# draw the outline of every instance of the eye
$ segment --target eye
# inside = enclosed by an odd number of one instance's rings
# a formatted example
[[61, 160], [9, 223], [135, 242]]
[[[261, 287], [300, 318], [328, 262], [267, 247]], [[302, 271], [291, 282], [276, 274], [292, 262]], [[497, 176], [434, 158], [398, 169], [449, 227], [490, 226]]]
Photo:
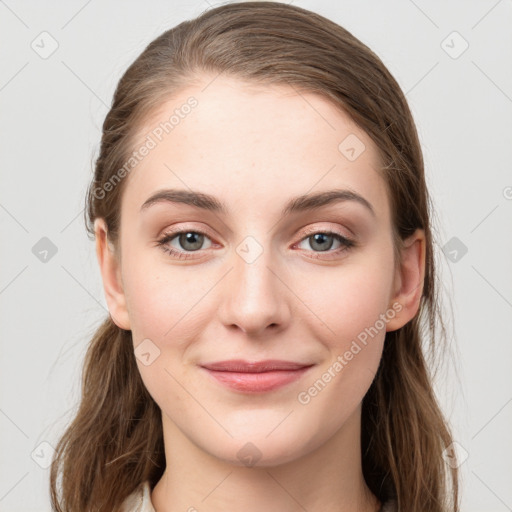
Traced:
[[[334, 231], [314, 231], [307, 234], [307, 235], [298, 245], [306, 243], [313, 249], [313, 252], [328, 252], [329, 256], [336, 255], [353, 247], [357, 244], [352, 240]], [[331, 251], [332, 246], [337, 243], [338, 247]], [[321, 255], [315, 255], [314, 258], [321, 258]]]
[[[200, 251], [208, 248], [212, 246], [211, 241], [207, 234], [201, 231], [195, 230], [183, 230], [165, 234], [157, 243], [163, 251], [179, 259], [185, 259], [196, 258], [191, 253]], [[309, 257], [327, 259], [335, 256], [355, 246], [356, 242], [335, 231], [323, 230], [325, 231], [315, 231], [311, 230], [305, 234], [308, 235], [297, 244], [299, 248], [314, 253]], [[308, 244], [312, 250], [299, 246], [304, 243]], [[206, 247], [203, 246], [205, 239], [210, 241], [210, 245]], [[335, 249], [331, 250], [336, 243]], [[322, 253], [328, 253], [323, 256]]]
[[[191, 257], [186, 252], [195, 252], [205, 248], [203, 245], [205, 238], [210, 240], [206, 233], [195, 230], [184, 230], [164, 235], [164, 237], [158, 241], [158, 245], [166, 252], [181, 259], [186, 259]], [[173, 242], [176, 245], [168, 245]]]

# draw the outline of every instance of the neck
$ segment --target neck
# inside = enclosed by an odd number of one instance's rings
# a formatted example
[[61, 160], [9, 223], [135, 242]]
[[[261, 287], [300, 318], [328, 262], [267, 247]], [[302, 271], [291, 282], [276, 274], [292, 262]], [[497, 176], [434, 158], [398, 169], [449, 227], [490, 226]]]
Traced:
[[245, 467], [214, 457], [190, 441], [164, 413], [162, 416], [167, 467], [162, 477], [153, 490], [151, 500], [156, 512], [199, 511], [219, 512], [227, 510], [242, 510], [249, 512], [273, 511], [292, 512], [303, 510], [310, 512], [377, 512], [381, 504], [365, 484], [361, 466], [360, 427], [361, 411], [360, 406], [337, 433], [319, 448], [287, 463], [278, 465]]

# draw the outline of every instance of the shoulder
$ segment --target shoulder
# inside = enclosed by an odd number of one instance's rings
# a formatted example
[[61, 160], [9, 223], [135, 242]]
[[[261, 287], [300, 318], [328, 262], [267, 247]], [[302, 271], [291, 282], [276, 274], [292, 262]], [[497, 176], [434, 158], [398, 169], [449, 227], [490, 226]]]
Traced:
[[[145, 481], [130, 495], [126, 498], [121, 507], [120, 512], [156, 512], [152, 504], [150, 497], [151, 491], [149, 481]], [[379, 512], [397, 512], [397, 503], [395, 499], [389, 499], [384, 502]]]
[[120, 512], [156, 512], [151, 502], [150, 496], [151, 492], [149, 481], [145, 481], [130, 495], [126, 498], [121, 507]]

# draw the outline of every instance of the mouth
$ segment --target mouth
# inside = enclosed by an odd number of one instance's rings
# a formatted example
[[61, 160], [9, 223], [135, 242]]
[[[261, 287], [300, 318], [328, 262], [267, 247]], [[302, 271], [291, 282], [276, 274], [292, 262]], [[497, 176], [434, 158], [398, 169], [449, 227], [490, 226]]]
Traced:
[[302, 377], [314, 364], [307, 364], [288, 361], [276, 360], [270, 360], [255, 362], [249, 362], [241, 360], [231, 360], [205, 364], [200, 367], [218, 382], [235, 390], [249, 393], [268, 392], [284, 386]]

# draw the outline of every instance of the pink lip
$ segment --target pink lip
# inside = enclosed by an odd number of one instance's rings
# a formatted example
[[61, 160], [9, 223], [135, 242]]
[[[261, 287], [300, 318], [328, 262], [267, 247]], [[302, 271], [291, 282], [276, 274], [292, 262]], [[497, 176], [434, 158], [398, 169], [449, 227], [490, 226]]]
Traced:
[[237, 390], [247, 392], [260, 392], [273, 390], [299, 379], [312, 365], [292, 362], [288, 361], [270, 360], [250, 363], [242, 360], [233, 360], [229, 361], [223, 361], [201, 365], [211, 376], [221, 383]]

